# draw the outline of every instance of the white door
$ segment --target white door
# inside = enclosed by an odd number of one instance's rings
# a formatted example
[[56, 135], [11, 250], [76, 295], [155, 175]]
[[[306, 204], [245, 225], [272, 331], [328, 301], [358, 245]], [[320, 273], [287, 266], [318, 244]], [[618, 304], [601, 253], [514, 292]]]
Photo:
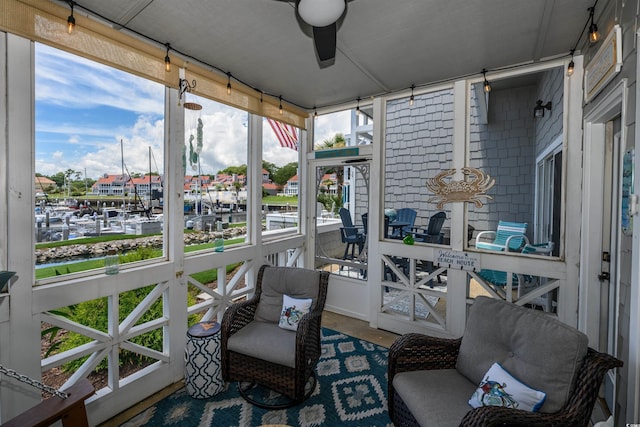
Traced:
[[[622, 199], [623, 193], [625, 150], [621, 147], [620, 132], [620, 118], [605, 123], [605, 147], [604, 156], [602, 230], [601, 259], [601, 271], [597, 278], [600, 284], [600, 303], [599, 336], [598, 349], [613, 355], [617, 355], [618, 312], [620, 275], [619, 266], [623, 219]], [[615, 410], [615, 371], [609, 371], [605, 378], [604, 397], [612, 414]]]
[[534, 239], [537, 242], [553, 242], [553, 255], [559, 255], [560, 251], [560, 226], [561, 212], [562, 162], [563, 164], [562, 138], [560, 137], [546, 150], [537, 158], [536, 182], [536, 203], [535, 216]]

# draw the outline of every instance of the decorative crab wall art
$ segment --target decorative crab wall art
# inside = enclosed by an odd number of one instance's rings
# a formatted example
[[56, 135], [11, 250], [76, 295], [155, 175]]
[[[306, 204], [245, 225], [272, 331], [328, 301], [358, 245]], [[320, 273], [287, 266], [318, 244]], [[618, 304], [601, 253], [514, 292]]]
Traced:
[[443, 171], [439, 173], [433, 178], [427, 179], [426, 186], [435, 196], [428, 199], [428, 202], [437, 202], [437, 208], [442, 210], [445, 204], [453, 202], [473, 202], [478, 209], [484, 204], [481, 198], [491, 199], [493, 198], [485, 193], [495, 185], [495, 179], [477, 168], [465, 167], [460, 170], [465, 175], [465, 179], [458, 181], [450, 180], [445, 182], [445, 179], [454, 175], [457, 170], [455, 168]]

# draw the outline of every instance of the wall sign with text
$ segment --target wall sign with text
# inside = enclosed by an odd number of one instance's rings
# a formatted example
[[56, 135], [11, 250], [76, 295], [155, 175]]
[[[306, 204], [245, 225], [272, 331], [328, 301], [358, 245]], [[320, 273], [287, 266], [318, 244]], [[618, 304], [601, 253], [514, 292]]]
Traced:
[[599, 93], [613, 78], [620, 70], [622, 66], [622, 39], [621, 28], [619, 25], [615, 25], [602, 44], [595, 55], [588, 64], [585, 69], [585, 85], [585, 102], [589, 101]]

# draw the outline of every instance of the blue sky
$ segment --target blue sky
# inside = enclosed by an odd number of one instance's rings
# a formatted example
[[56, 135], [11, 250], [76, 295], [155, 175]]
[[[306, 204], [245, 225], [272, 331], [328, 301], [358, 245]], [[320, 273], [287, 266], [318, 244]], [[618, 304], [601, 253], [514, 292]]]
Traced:
[[[154, 171], [163, 169], [164, 89], [162, 85], [41, 44], [36, 44], [36, 172], [49, 176], [71, 168], [94, 179], [105, 173], [116, 174], [121, 172], [121, 139], [124, 150], [124, 161], [130, 173], [146, 173], [149, 169], [149, 146], [153, 155], [151, 166]], [[185, 110], [185, 124], [188, 134], [195, 131], [199, 117], [203, 122], [204, 148], [200, 159], [202, 174], [213, 174], [222, 169], [247, 163], [247, 113], [209, 100], [199, 98], [195, 100], [204, 106], [200, 111]], [[265, 160], [280, 166], [297, 160], [297, 152], [280, 146], [269, 126], [264, 123], [263, 154]], [[316, 140], [321, 141], [339, 132], [348, 133], [350, 115], [346, 112], [316, 119]], [[195, 174], [187, 165], [187, 174]]]

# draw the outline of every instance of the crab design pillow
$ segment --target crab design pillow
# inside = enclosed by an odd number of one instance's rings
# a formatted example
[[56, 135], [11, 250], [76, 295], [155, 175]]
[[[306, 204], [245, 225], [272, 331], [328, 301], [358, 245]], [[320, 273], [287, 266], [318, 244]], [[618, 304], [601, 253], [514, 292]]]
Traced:
[[533, 412], [538, 411], [546, 399], [546, 393], [530, 388], [514, 377], [498, 363], [494, 363], [484, 376], [484, 379], [474, 393], [468, 403], [475, 408], [483, 406], [502, 406], [507, 408], [518, 409]]
[[283, 304], [279, 322], [279, 327], [290, 330], [296, 331], [300, 320], [304, 315], [310, 312], [313, 299], [296, 299], [287, 295], [283, 295]]

